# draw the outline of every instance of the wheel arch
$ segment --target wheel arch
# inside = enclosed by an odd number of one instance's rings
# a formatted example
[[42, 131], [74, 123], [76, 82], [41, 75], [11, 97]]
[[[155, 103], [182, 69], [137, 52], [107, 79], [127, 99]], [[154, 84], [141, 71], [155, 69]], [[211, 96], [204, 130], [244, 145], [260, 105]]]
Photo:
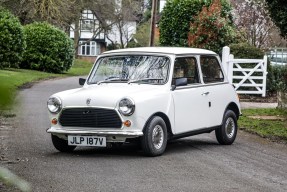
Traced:
[[151, 120], [153, 117], [157, 116], [161, 117], [164, 121], [166, 125], [168, 134], [168, 139], [172, 137], [173, 134], [170, 121], [168, 117], [165, 113], [161, 112], [157, 112], [153, 114], [149, 117], [144, 126], [143, 133], [146, 128], [148, 124]]
[[239, 108], [236, 103], [232, 102], [230, 103], [229, 103], [225, 110], [225, 112], [228, 110], [232, 110], [236, 115], [238, 121], [240, 115], [240, 111]]

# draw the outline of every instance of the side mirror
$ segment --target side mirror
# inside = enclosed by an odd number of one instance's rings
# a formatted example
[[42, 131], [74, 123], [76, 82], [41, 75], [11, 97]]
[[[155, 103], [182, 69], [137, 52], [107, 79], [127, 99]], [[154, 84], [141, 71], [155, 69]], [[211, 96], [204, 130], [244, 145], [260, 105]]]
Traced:
[[171, 89], [173, 92], [176, 88], [176, 87], [180, 86], [184, 86], [187, 85], [187, 78], [177, 78], [179, 79], [175, 79], [175, 83], [176, 84], [172, 85]]
[[87, 80], [83, 78], [79, 78], [79, 85], [84, 85], [86, 81]]
[[175, 84], [176, 88], [178, 86], [183, 86], [187, 85], [187, 78], [179, 78], [175, 80]]

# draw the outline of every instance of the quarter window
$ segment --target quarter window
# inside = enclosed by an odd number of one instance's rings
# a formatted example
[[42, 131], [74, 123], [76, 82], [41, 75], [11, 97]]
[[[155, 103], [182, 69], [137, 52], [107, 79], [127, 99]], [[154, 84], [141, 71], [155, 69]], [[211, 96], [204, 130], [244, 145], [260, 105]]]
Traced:
[[219, 82], [223, 82], [224, 80], [223, 72], [222, 71], [218, 61], [216, 57], [212, 56], [201, 56], [200, 61], [201, 68], [203, 77], [203, 81], [206, 83], [212, 83]]
[[197, 63], [195, 58], [191, 57], [178, 57], [180, 58], [176, 58], [174, 66], [173, 79], [173, 85], [175, 81], [175, 79], [182, 78], [187, 78], [187, 83], [189, 84], [200, 83], [198, 73]]

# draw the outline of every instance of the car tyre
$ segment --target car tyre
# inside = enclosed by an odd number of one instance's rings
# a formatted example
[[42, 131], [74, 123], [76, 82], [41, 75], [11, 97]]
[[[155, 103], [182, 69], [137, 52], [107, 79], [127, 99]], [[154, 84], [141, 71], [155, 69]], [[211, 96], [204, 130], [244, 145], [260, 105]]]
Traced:
[[238, 126], [237, 125], [237, 118], [235, 114], [232, 110], [227, 110], [224, 115], [223, 121], [221, 127], [215, 130], [216, 137], [218, 142], [223, 145], [231, 145], [234, 141], [236, 137], [237, 133]]
[[167, 130], [165, 122], [162, 118], [158, 116], [154, 116], [148, 123], [145, 128], [144, 133], [144, 134], [141, 138], [141, 145], [144, 152], [147, 156], [159, 156], [163, 154], [166, 148], [167, 142]]
[[61, 152], [71, 152], [77, 147], [75, 146], [70, 146], [68, 145], [68, 141], [60, 138], [54, 135], [51, 135], [52, 141], [53, 144], [56, 149]]

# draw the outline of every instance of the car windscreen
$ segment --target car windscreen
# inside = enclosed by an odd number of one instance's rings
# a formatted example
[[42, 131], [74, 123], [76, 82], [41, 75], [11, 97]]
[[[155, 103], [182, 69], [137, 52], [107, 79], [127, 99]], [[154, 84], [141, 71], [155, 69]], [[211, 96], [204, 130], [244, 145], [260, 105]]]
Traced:
[[113, 83], [120, 82], [135, 83], [158, 84], [165, 84], [167, 81], [170, 62], [169, 58], [164, 56], [142, 55], [126, 55], [124, 56], [114, 56], [104, 57], [98, 60], [96, 65], [93, 70], [88, 79], [88, 84], [103, 83]]

